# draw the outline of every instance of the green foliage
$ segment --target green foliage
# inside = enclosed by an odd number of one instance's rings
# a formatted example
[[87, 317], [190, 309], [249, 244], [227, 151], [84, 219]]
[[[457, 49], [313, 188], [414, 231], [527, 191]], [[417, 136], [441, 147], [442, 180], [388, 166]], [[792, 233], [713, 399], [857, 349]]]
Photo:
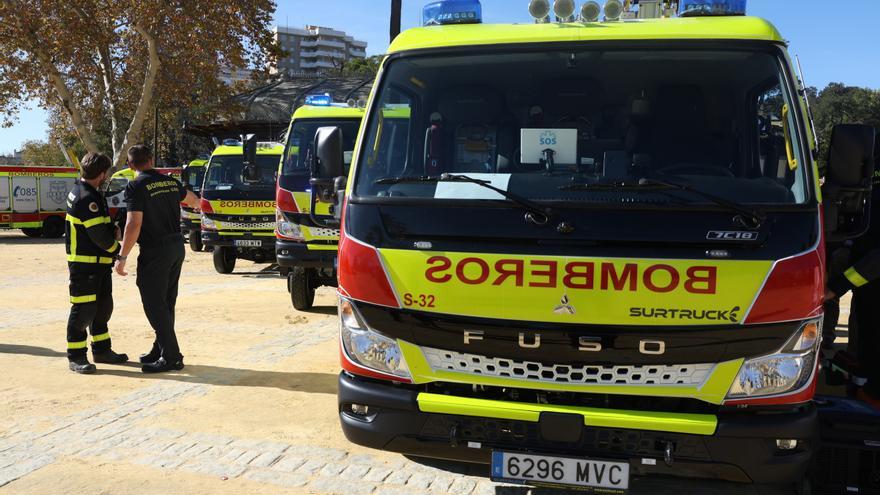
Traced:
[[50, 142], [34, 140], [29, 140], [24, 143], [21, 151], [24, 166], [44, 166], [57, 167], [66, 166], [67, 163], [61, 151], [60, 147]]
[[842, 83], [832, 83], [820, 92], [813, 88], [808, 88], [807, 93], [811, 103], [816, 130], [819, 140], [820, 149], [819, 154], [820, 168], [824, 170], [832, 128], [838, 124], [865, 124], [880, 129], [880, 90], [849, 86]]

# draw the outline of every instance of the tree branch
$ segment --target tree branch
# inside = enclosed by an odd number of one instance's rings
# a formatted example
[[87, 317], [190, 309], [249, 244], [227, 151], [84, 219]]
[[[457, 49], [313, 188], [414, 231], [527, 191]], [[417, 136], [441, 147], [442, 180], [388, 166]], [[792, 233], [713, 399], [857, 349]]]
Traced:
[[113, 149], [114, 157], [119, 147], [119, 121], [118, 108], [116, 104], [116, 82], [109, 47], [103, 44], [99, 44], [97, 51], [98, 59], [104, 85], [105, 98], [107, 103], [111, 121], [111, 145]]
[[135, 22], [132, 27], [147, 43], [149, 62], [144, 79], [141, 96], [128, 129], [122, 142], [118, 148], [114, 148], [114, 165], [120, 165], [126, 149], [134, 142], [139, 140], [145, 118], [149, 109], [152, 105], [153, 95], [157, 75], [161, 65], [156, 38], [151, 34], [139, 23]]
[[22, 25], [21, 30], [29, 37], [30, 50], [45, 72], [50, 84], [55, 90], [62, 106], [70, 118], [75, 131], [88, 152], [100, 152], [99, 148], [92, 134], [91, 129], [87, 126], [79, 109], [74, 103], [72, 94], [48, 52], [43, 48], [45, 45], [30, 27]]

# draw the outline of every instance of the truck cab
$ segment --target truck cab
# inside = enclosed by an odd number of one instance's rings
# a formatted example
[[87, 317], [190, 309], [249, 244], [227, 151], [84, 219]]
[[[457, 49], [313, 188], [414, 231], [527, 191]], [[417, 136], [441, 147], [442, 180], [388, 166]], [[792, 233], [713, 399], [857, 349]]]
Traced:
[[307, 104], [297, 109], [293, 115], [287, 135], [284, 154], [278, 168], [275, 254], [279, 266], [288, 279], [288, 288], [293, 306], [299, 310], [306, 310], [312, 307], [316, 288], [323, 286], [336, 286], [336, 257], [339, 234], [338, 227], [327, 225], [327, 220], [333, 220], [330, 210], [331, 204], [316, 197], [314, 203], [310, 181], [312, 174], [311, 162], [314, 155], [314, 140], [317, 130], [322, 127], [338, 127], [343, 137], [343, 148], [347, 156], [346, 167], [350, 163], [355, 141], [365, 109], [346, 105], [333, 103], [322, 95], [314, 95], [322, 98], [307, 98]]
[[[706, 12], [682, 1], [682, 17], [622, 21], [613, 8], [604, 22], [557, 12], [562, 22], [547, 22], [549, 2], [533, 25], [481, 25], [478, 1], [447, 2], [458, 10], [435, 15], [431, 26], [408, 30], [393, 42], [377, 78], [346, 185], [335, 187], [342, 224], [338, 262], [341, 365], [338, 393], [339, 417], [346, 437], [357, 444], [414, 455], [490, 464], [493, 479], [526, 484], [572, 485], [614, 493], [627, 490], [631, 476], [655, 474], [777, 484], [800, 484], [813, 453], [817, 422], [813, 399], [819, 365], [826, 239], [854, 236], [865, 227], [873, 149], [873, 130], [858, 126], [836, 127], [823, 201], [809, 112], [783, 37], [770, 22], [726, 10], [723, 0]], [[320, 176], [344, 176], [338, 135], [331, 130], [318, 132], [316, 151]], [[407, 122], [390, 125], [383, 113], [390, 108], [407, 108]]]
[[201, 220], [201, 237], [203, 245], [213, 249], [214, 265], [217, 272], [227, 274], [232, 272], [239, 258], [261, 263], [270, 263], [274, 261], [275, 201], [274, 197], [275, 175], [278, 163], [283, 152], [283, 144], [272, 142], [251, 142], [246, 145], [239, 141], [228, 140], [215, 149], [206, 167], [200, 200]]
[[[202, 251], [203, 247], [201, 239], [201, 212], [198, 207], [191, 208], [181, 203], [181, 229], [183, 234], [188, 236], [188, 240], [191, 250], [195, 252]], [[196, 194], [200, 194], [208, 159], [194, 159], [182, 169], [181, 182]]]

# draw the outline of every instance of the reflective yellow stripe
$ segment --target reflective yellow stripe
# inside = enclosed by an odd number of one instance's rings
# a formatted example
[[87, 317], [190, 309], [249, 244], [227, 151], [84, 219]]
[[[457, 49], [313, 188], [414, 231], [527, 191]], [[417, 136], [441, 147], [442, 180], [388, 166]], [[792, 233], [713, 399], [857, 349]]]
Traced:
[[71, 350], [79, 349], [83, 349], [87, 347], [87, 341], [84, 341], [80, 342], [68, 342], [68, 349]]
[[111, 219], [108, 215], [103, 217], [98, 217], [82, 222], [85, 227], [88, 228], [98, 225], [111, 223]]
[[855, 267], [850, 267], [844, 274], [848, 281], [856, 287], [861, 287], [869, 283], [869, 281], [856, 271]]
[[71, 257], [76, 257], [77, 247], [77, 239], [76, 222], [78, 222], [78, 219], [68, 214], [66, 219], [70, 224], [70, 247], [70, 253], [68, 256], [68, 261], [76, 261], [71, 259]]
[[97, 335], [92, 336], [92, 342], [94, 343], [103, 341], [111, 339], [110, 338], [110, 336], [109, 332], [105, 332], [105, 333]]
[[92, 295], [78, 296], [70, 296], [70, 302], [74, 304], [80, 304], [92, 302], [96, 301], [96, 295]]
[[[68, 255], [67, 261], [72, 262], [92, 264], [113, 264], [113, 258], [107, 257], [86, 256], [76, 255]], [[72, 240], [72, 246], [74, 244]]]
[[118, 241], [114, 240], [113, 244], [109, 250], [107, 251], [111, 252], [114, 252], [119, 246], [119, 245]]

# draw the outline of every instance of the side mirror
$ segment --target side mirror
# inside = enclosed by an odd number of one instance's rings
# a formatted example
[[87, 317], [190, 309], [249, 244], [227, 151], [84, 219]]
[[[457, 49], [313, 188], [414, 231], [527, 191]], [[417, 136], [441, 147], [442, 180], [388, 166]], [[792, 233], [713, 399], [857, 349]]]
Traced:
[[340, 186], [344, 189], [345, 179], [343, 140], [342, 132], [339, 127], [322, 127], [317, 130], [314, 140], [314, 154], [310, 164], [311, 172], [310, 183], [312, 187], [310, 217], [315, 224], [333, 228], [339, 225], [337, 219], [330, 219], [318, 218], [314, 213], [317, 202], [319, 201], [336, 205], [339, 197]]
[[858, 237], [866, 233], [870, 224], [872, 180], [874, 172], [875, 129], [871, 126], [852, 124], [844, 124], [833, 127], [829, 150], [828, 163], [823, 187], [825, 226], [829, 241], [836, 242]]
[[243, 157], [242, 178], [244, 183], [258, 183], [261, 179], [261, 174], [257, 162], [257, 140], [255, 134], [250, 134], [242, 137]]

